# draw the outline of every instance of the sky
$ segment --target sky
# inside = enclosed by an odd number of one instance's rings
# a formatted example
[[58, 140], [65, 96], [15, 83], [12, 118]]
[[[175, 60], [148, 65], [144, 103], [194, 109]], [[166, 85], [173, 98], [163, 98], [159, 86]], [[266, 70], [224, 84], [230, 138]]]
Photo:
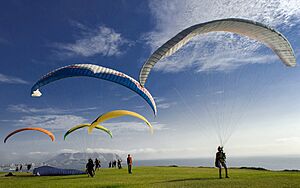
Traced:
[[[237, 34], [218, 32], [196, 37], [173, 55], [160, 61], [151, 73], [145, 86], [155, 98], [158, 109], [158, 116], [154, 117], [151, 109], [141, 97], [124, 87], [107, 81], [89, 78], [70, 78], [52, 83], [42, 88], [43, 96], [39, 98], [31, 98], [30, 89], [37, 80], [48, 72], [60, 67], [76, 63], [88, 63], [108, 67], [125, 73], [138, 80], [139, 72], [143, 64], [158, 47], [182, 30], [192, 25], [223, 18], [242, 18], [257, 21], [274, 28], [286, 36], [294, 50], [297, 59], [299, 59], [300, 49], [299, 39], [300, 35], [300, 2], [296, 0], [223, 1], [211, 0], [164, 0], [140, 1], [136, 0], [68, 1], [27, 1], [13, 0], [0, 3], [0, 55], [1, 59], [0, 80], [0, 138], [4, 139], [7, 134], [16, 129], [26, 127], [41, 127], [52, 131], [57, 139], [53, 142], [46, 136], [37, 132], [25, 132], [17, 134], [9, 139], [6, 144], [0, 143], [0, 162], [4, 163], [19, 160], [31, 160], [45, 158], [63, 152], [114, 152], [125, 156], [130, 153], [137, 159], [213, 157], [221, 138], [228, 156], [259, 156], [300, 155], [300, 118], [299, 114], [300, 102], [299, 67], [287, 68], [269, 48], [258, 42]], [[102, 124], [113, 132], [113, 138], [100, 131], [95, 131], [89, 135], [85, 129], [72, 133], [65, 142], [62, 137], [66, 131], [75, 125], [91, 122], [103, 113], [117, 109], [124, 109], [134, 111], [146, 117], [154, 126], [154, 134], [151, 135], [146, 125], [137, 119], [130, 117], [124, 117], [108, 121]]]

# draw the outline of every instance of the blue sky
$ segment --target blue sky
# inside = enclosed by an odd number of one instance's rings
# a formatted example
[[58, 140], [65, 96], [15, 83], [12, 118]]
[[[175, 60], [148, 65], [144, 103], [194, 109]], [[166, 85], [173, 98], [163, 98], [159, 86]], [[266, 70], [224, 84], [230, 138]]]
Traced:
[[[1, 2], [0, 11], [0, 54], [1, 60], [0, 81], [0, 137], [3, 138], [12, 130], [23, 127], [43, 127], [53, 131], [56, 137], [55, 143], [51, 143], [47, 137], [38, 133], [29, 132], [16, 135], [5, 144], [0, 144], [0, 155], [4, 162], [21, 158], [37, 158], [56, 154], [60, 152], [89, 151], [131, 153], [137, 158], [144, 159], [163, 158], [198, 157], [213, 156], [219, 142], [218, 133], [232, 134], [225, 146], [228, 153], [234, 156], [265, 155], [299, 155], [300, 131], [299, 104], [299, 68], [286, 68], [271, 50], [258, 42], [234, 34], [218, 33], [197, 37], [173, 55], [161, 61], [150, 75], [146, 86], [155, 98], [158, 106], [158, 116], [154, 118], [150, 108], [141, 98], [126, 88], [109, 82], [86, 78], [74, 78], [55, 82], [42, 88], [43, 94], [41, 98], [30, 98], [30, 88], [41, 76], [56, 68], [75, 63], [89, 63], [101, 65], [121, 71], [137, 79], [142, 65], [154, 50], [183, 29], [195, 24], [221, 18], [235, 17], [255, 20], [274, 27], [288, 38], [298, 59], [300, 53], [298, 40], [300, 28], [299, 20], [300, 14], [299, 1], [225, 1], [221, 2], [215, 1], [124, 1], [17, 1]], [[115, 136], [111, 139], [103, 133], [94, 131], [94, 135], [87, 135], [86, 130], [79, 131], [70, 136], [67, 141], [63, 141], [63, 135], [66, 130], [77, 124], [91, 122], [100, 114], [116, 109], [126, 109], [135, 111], [147, 117], [153, 124], [155, 132], [152, 136], [143, 123], [133, 118], [122, 118], [102, 124], [112, 130]]]

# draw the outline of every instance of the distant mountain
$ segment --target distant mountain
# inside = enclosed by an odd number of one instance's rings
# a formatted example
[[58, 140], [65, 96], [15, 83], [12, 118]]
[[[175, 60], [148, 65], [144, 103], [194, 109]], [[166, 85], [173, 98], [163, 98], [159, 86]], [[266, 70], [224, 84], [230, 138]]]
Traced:
[[117, 160], [122, 158], [118, 155], [114, 153], [98, 153], [96, 152], [92, 153], [78, 152], [76, 153], [62, 153], [44, 162], [44, 164], [55, 167], [62, 168], [80, 169], [84, 169], [88, 159], [91, 158], [94, 162], [95, 158], [96, 158], [100, 160], [101, 162], [101, 166], [105, 168], [109, 166], [108, 165], [109, 161]]

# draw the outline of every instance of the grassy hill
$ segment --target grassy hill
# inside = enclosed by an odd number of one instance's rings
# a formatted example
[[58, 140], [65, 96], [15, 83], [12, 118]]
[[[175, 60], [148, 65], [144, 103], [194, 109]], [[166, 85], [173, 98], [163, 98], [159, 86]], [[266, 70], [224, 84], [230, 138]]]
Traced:
[[71, 187], [85, 188], [86, 187], [96, 188], [105, 187], [115, 188], [120, 187], [150, 187], [157, 188], [172, 187], [179, 188], [183, 187], [196, 188], [206, 187], [215, 188], [224, 188], [228, 187], [233, 188], [248, 187], [267, 188], [291, 188], [300, 187], [300, 172], [281, 172], [241, 169], [230, 169], [229, 171], [230, 179], [218, 179], [217, 169], [211, 168], [174, 167], [137, 167], [133, 169], [133, 174], [127, 174], [126, 169], [100, 169], [94, 178], [88, 178], [87, 175], [67, 176], [35, 177], [25, 173], [14, 173], [17, 175], [13, 177], [4, 177], [4, 173], [0, 173], [0, 188], [16, 188], [20, 187], [25, 188], [33, 188], [37, 187], [46, 188]]

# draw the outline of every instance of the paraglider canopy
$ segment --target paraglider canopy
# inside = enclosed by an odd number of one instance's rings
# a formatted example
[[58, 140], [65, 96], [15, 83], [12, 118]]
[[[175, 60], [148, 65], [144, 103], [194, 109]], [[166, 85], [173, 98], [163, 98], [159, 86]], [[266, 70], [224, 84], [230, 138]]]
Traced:
[[42, 86], [46, 85], [55, 81], [71, 77], [91, 77], [109, 81], [122, 85], [138, 94], [149, 104], [155, 115], [156, 115], [157, 111], [156, 106], [154, 99], [148, 90], [144, 87], [142, 87], [138, 81], [124, 73], [108, 68], [102, 66], [90, 64], [75, 64], [62, 67], [50, 72], [44, 76], [38, 81], [35, 83], [31, 89], [31, 95], [34, 97], [39, 97], [43, 94], [39, 90]]
[[6, 143], [7, 139], [13, 135], [20, 132], [31, 130], [38, 131], [43, 133], [49, 136], [52, 141], [56, 140], [55, 139], [55, 137], [52, 132], [49, 131], [42, 128], [30, 127], [26, 128], [22, 128], [14, 131], [7, 135], [5, 139], [4, 138], [4, 143]]
[[108, 120], [111, 119], [123, 116], [130, 116], [135, 117], [144, 121], [150, 129], [151, 133], [153, 132], [153, 128], [149, 121], [146, 118], [139, 114], [135, 112], [126, 110], [115, 110], [103, 114], [98, 117], [89, 127], [88, 131], [91, 133], [93, 128], [95, 128], [98, 124]]
[[296, 66], [296, 59], [292, 48], [289, 42], [284, 35], [274, 29], [267, 26], [261, 23], [245, 19], [231, 18], [226, 19], [214, 20], [209, 22], [197, 24], [185, 29], [172, 38], [156, 50], [145, 63], [141, 69], [139, 79], [140, 83], [144, 86], [150, 72], [155, 65], [158, 61], [173, 54], [192, 39], [194, 37], [198, 35], [207, 33], [212, 32], [230, 32], [246, 36], [252, 39], [258, 40], [266, 45], [272, 49], [282, 61], [285, 65], [290, 66]]
[[[90, 124], [82, 124], [78, 125], [70, 129], [66, 132], [64, 136], [64, 141], [68, 135], [73, 132], [79, 129], [86, 127], [90, 127], [92, 125]], [[111, 139], [112, 137], [112, 132], [108, 129], [102, 126], [98, 125], [96, 125], [95, 128], [103, 131], [110, 135]]]

